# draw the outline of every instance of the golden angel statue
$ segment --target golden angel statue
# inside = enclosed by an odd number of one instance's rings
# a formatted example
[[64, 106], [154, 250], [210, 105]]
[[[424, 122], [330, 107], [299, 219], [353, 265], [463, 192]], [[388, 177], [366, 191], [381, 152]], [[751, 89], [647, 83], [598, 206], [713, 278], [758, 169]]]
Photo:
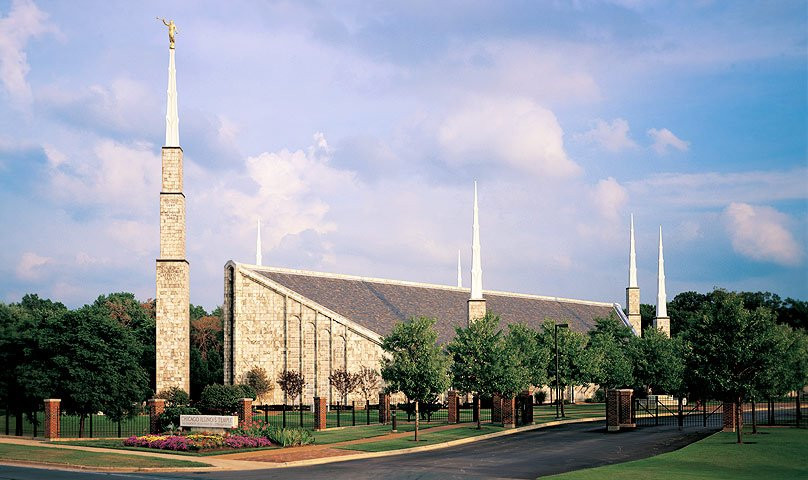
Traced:
[[169, 48], [174, 49], [175, 47], [175, 34], [179, 32], [173, 20], [169, 20], [168, 23], [165, 18], [156, 17], [157, 19], [162, 20], [163, 24], [168, 27], [169, 40], [170, 42]]

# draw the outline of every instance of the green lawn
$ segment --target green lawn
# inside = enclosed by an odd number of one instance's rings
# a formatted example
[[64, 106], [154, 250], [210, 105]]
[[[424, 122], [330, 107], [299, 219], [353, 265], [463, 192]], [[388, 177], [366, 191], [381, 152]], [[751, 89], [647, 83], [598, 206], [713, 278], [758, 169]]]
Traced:
[[8, 461], [33, 461], [41, 463], [77, 466], [100, 467], [135, 467], [139, 468], [156, 467], [206, 467], [210, 464], [191, 461], [149, 457], [112, 453], [92, 452], [77, 450], [7, 444], [0, 444], [0, 459]]
[[[379, 436], [391, 433], [392, 429], [391, 425], [373, 425], [369, 426], [361, 426], [339, 429], [320, 431], [314, 433], [316, 444], [327, 444], [373, 437]], [[414, 423], [399, 423], [397, 426], [397, 432], [410, 432], [414, 430]], [[426, 424], [422, 423], [420, 427], [419, 431], [429, 431], [431, 428], [447, 424], [439, 423]]]
[[758, 435], [744, 434], [745, 445], [736, 445], [736, 433], [718, 433], [676, 451], [641, 460], [572, 472], [551, 477], [566, 480], [639, 479], [692, 479], [697, 480], [730, 479], [737, 480], [788, 479], [808, 478], [808, 431], [804, 429], [788, 428], [760, 428]]
[[504, 430], [501, 426], [485, 425], [479, 430], [472, 426], [467, 426], [451, 429], [433, 432], [426, 430], [422, 433], [419, 429], [419, 440], [416, 444], [412, 436], [387, 440], [382, 440], [378, 441], [338, 447], [342, 449], [369, 452], [375, 452], [411, 448], [427, 445], [431, 445], [458, 439], [477, 436]]

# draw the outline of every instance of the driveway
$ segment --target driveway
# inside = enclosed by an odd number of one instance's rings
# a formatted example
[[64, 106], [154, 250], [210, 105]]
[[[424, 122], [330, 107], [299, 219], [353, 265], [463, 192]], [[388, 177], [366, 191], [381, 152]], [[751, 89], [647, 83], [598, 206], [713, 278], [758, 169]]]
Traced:
[[687, 428], [680, 432], [675, 426], [650, 427], [613, 434], [605, 433], [604, 422], [572, 424], [535, 430], [445, 449], [393, 456], [302, 467], [246, 471], [227, 471], [204, 473], [155, 473], [92, 474], [87, 472], [60, 472], [14, 467], [0, 467], [0, 479], [29, 480], [38, 479], [81, 480], [116, 479], [141, 480], [195, 479], [218, 480], [309, 479], [347, 479], [351, 480], [372, 479], [531, 479], [541, 476], [643, 458], [675, 450], [715, 432], [715, 429]]

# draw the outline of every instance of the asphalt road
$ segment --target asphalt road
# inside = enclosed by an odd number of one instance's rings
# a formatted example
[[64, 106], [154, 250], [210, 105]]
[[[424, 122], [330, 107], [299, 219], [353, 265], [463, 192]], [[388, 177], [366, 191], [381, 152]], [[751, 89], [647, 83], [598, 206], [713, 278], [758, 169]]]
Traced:
[[316, 466], [261, 470], [200, 473], [166, 473], [162, 474], [72, 472], [0, 466], [0, 479], [27, 480], [114, 480], [173, 480], [184, 479], [224, 480], [293, 479], [374, 479], [524, 479], [643, 458], [677, 449], [713, 433], [715, 429], [687, 428], [680, 432], [675, 426], [650, 427], [613, 434], [606, 433], [603, 422], [566, 425], [536, 430], [445, 449], [395, 456], [334, 463]]

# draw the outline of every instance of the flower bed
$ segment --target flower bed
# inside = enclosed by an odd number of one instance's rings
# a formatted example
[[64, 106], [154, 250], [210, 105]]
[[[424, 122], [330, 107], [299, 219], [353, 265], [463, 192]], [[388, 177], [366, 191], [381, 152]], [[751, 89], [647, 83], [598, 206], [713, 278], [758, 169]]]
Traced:
[[272, 445], [269, 439], [262, 437], [250, 437], [242, 435], [196, 434], [188, 435], [157, 435], [133, 436], [123, 441], [124, 446], [128, 446], [180, 451], [190, 451], [211, 450], [225, 448], [246, 448], [267, 447]]

